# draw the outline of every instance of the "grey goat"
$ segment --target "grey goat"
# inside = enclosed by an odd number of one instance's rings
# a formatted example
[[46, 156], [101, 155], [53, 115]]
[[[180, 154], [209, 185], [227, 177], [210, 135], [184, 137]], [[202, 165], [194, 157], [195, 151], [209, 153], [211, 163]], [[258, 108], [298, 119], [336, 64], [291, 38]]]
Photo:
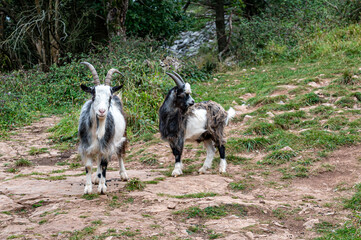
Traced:
[[216, 102], [210, 101], [195, 103], [191, 95], [191, 88], [189, 83], [185, 83], [183, 79], [175, 72], [167, 74], [173, 79], [177, 86], [171, 89], [168, 93], [162, 105], [159, 110], [159, 127], [162, 139], [169, 142], [170, 146], [175, 157], [175, 167], [171, 175], [175, 177], [182, 174], [182, 168], [181, 157], [185, 140], [191, 141], [204, 142], [207, 154], [204, 164], [199, 170], [199, 173], [205, 173], [211, 167], [215, 152], [214, 144], [218, 148], [220, 155], [220, 160], [219, 173], [225, 173], [227, 164], [225, 157], [225, 149], [224, 128], [228, 123], [229, 120], [235, 116], [235, 112], [232, 107], [227, 112]]

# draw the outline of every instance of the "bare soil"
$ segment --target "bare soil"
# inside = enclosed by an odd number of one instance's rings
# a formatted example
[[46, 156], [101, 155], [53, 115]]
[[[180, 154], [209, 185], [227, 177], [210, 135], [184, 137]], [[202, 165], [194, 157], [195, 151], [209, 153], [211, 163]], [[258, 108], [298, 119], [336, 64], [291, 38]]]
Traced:
[[[217, 174], [218, 165], [206, 175], [199, 175], [197, 171], [204, 159], [205, 152], [200, 145], [188, 144], [184, 151], [185, 167], [194, 164], [197, 168], [179, 178], [168, 177], [166, 173], [173, 165], [173, 157], [167, 144], [157, 140], [160, 136], [154, 135], [155, 141], [135, 143], [130, 147], [125, 164], [129, 178], [138, 178], [142, 181], [157, 180], [156, 184], [147, 184], [144, 190], [128, 192], [125, 187], [126, 183], [120, 181], [117, 162], [112, 160], [108, 174], [108, 193], [89, 199], [84, 198], [83, 193], [85, 178], [83, 167], [72, 168], [68, 165], [58, 166], [59, 162], [76, 163], [78, 157], [75, 149], [67, 152], [56, 150], [48, 138], [49, 134], [46, 130], [60, 120], [56, 117], [42, 119], [30, 126], [16, 130], [9, 141], [0, 142], [0, 239], [14, 238], [27, 239], [200, 239], [310, 239], [321, 235], [317, 230], [317, 223], [328, 222], [336, 225], [346, 221], [350, 212], [344, 209], [342, 200], [352, 194], [352, 185], [361, 181], [360, 146], [345, 147], [335, 151], [319, 164], [308, 178], [297, 178], [290, 180], [281, 180], [278, 172], [270, 168], [271, 174], [265, 174], [256, 163], [265, 155], [261, 152], [241, 153], [239, 155], [250, 159], [249, 163], [238, 165], [228, 164], [228, 174], [223, 175]], [[224, 206], [229, 210], [225, 215], [213, 218], [201, 217], [189, 217], [180, 211], [193, 207], [205, 208], [213, 206]], [[229, 183], [245, 179], [250, 185], [245, 191], [234, 191], [229, 188]], [[194, 198], [175, 198], [182, 195], [207, 192], [215, 193], [214, 197]], [[140, 157], [140, 151], [156, 158], [157, 164], [145, 163]], [[15, 162], [20, 159], [27, 159], [33, 163], [30, 167], [14, 167]], [[234, 131], [242, 128], [242, 123], [232, 123], [227, 130], [228, 137]], [[48, 149], [45, 153], [30, 155], [31, 148]], [[329, 164], [333, 169], [324, 168], [325, 164]], [[18, 168], [18, 172], [11, 172], [11, 168]], [[242, 215], [238, 210], [242, 208]]]

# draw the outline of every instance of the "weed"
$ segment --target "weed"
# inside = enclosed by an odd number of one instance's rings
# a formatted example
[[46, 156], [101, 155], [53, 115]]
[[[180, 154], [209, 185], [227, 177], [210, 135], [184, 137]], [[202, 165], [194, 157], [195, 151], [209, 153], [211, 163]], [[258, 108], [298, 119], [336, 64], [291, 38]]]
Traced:
[[134, 177], [136, 178], [132, 178], [126, 183], [125, 187], [128, 191], [143, 190], [145, 187], [145, 183], [144, 183], [138, 178]]
[[348, 208], [358, 211], [361, 211], [361, 184], [356, 184], [358, 185], [355, 185], [356, 192], [354, 194], [351, 198], [352, 199], [345, 200], [345, 207]]
[[249, 184], [245, 183], [245, 181], [241, 180], [237, 182], [233, 182], [229, 183], [228, 187], [233, 190], [236, 191], [241, 191], [246, 189], [249, 188]]
[[346, 97], [348, 96], [344, 97], [339, 100], [335, 103], [336, 105], [344, 108], [352, 108], [357, 102], [351, 97]]
[[212, 197], [217, 196], [217, 194], [212, 192], [202, 192], [198, 193], [189, 194], [181, 195], [166, 195], [169, 197], [181, 199], [188, 198], [199, 198]]
[[41, 225], [47, 222], [47, 221], [48, 220], [44, 219], [39, 221], [39, 225]]
[[287, 130], [294, 126], [296, 126], [301, 123], [301, 119], [307, 118], [306, 117], [306, 113], [303, 111], [298, 111], [294, 112], [288, 112], [278, 115], [274, 117], [274, 122], [275, 124], [283, 129]]
[[91, 193], [93, 194], [84, 194], [82, 197], [82, 198], [87, 200], [91, 200], [95, 199], [99, 197], [99, 194]]
[[79, 163], [70, 163], [69, 169], [70, 168], [71, 169], [75, 169], [80, 167], [82, 165]]
[[284, 163], [289, 162], [293, 157], [297, 156], [297, 153], [295, 151], [289, 150], [276, 150], [271, 153], [272, 154], [267, 155], [264, 159], [259, 161], [258, 163], [263, 164], [276, 165], [280, 165]]
[[268, 135], [272, 133], [276, 130], [276, 126], [274, 124], [265, 122], [259, 122], [251, 125], [246, 131], [246, 133], [252, 134], [253, 133], [257, 135]]
[[36, 155], [44, 153], [49, 153], [48, 149], [46, 148], [41, 148], [31, 147], [31, 149], [29, 151], [29, 155]]
[[350, 70], [346, 70], [343, 74], [343, 75], [340, 79], [336, 80], [336, 83], [344, 85], [355, 85], [359, 83], [360, 83], [360, 82], [358, 78], [355, 78], [352, 76], [356, 74], [353, 74]]
[[153, 166], [158, 164], [158, 160], [154, 157], [149, 157], [151, 158], [145, 157], [141, 158], [140, 159], [142, 164], [147, 164], [145, 165]]
[[44, 200], [42, 200], [32, 205], [33, 208], [37, 208], [43, 206]]
[[322, 233], [326, 233], [330, 232], [334, 229], [338, 227], [338, 225], [335, 225], [331, 223], [324, 221], [323, 222], [317, 223], [315, 224], [314, 228], [315, 228], [317, 232]]
[[22, 159], [20, 159], [15, 162], [15, 166], [18, 167], [27, 167], [32, 165], [32, 164], [29, 160], [21, 158]]
[[6, 169], [6, 172], [13, 173], [15, 173], [19, 171], [18, 169], [14, 168], [10, 168]]

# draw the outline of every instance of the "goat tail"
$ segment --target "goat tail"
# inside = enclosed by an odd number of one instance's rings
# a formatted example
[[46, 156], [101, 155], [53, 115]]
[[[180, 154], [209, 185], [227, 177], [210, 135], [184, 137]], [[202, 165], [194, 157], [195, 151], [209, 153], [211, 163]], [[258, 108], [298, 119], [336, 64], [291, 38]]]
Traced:
[[227, 112], [226, 125], [228, 125], [229, 120], [231, 120], [236, 114], [235, 110], [234, 110], [231, 106]]

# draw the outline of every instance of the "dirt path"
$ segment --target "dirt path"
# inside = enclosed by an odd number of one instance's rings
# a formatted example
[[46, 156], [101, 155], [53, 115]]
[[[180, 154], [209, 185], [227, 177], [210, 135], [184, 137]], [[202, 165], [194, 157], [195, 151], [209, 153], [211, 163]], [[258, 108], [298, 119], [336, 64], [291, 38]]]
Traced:
[[[69, 152], [65, 154], [53, 149], [46, 130], [57, 122], [59, 118], [44, 118], [36, 124], [20, 129], [8, 141], [0, 142], [0, 239], [14, 238], [27, 239], [198, 239], [309, 239], [319, 236], [317, 229], [325, 222], [334, 224], [343, 223], [350, 213], [342, 208], [342, 198], [350, 196], [353, 185], [361, 180], [359, 158], [361, 151], [359, 146], [348, 147], [336, 151], [323, 162], [336, 167], [333, 171], [322, 168], [310, 177], [281, 181], [279, 177], [273, 174], [269, 175], [259, 172], [255, 164], [233, 165], [229, 163], [228, 174], [222, 176], [213, 171], [205, 175], [197, 175], [196, 169], [183, 176], [176, 178], [168, 177], [166, 172], [173, 163], [173, 158], [167, 144], [157, 141], [132, 145], [126, 167], [130, 178], [136, 177], [143, 181], [149, 181], [144, 190], [128, 192], [125, 188], [125, 183], [119, 181], [118, 167], [115, 161], [111, 162], [108, 177], [108, 194], [86, 199], [82, 196], [85, 178], [82, 167], [78, 165], [76, 151]], [[190, 145], [184, 151], [185, 165], [189, 165], [188, 161], [198, 166], [202, 163], [205, 154], [201, 147]], [[229, 183], [246, 179], [250, 184], [245, 191], [234, 191], [229, 188]], [[34, 163], [27, 167], [14, 167], [18, 159], [26, 159]], [[254, 163], [261, 157], [263, 153], [250, 153], [246, 156]], [[138, 155], [145, 151], [149, 152], [148, 158], [141, 160]], [[239, 123], [231, 125], [228, 132], [241, 127]], [[149, 160], [156, 158], [157, 165], [153, 165]]]

